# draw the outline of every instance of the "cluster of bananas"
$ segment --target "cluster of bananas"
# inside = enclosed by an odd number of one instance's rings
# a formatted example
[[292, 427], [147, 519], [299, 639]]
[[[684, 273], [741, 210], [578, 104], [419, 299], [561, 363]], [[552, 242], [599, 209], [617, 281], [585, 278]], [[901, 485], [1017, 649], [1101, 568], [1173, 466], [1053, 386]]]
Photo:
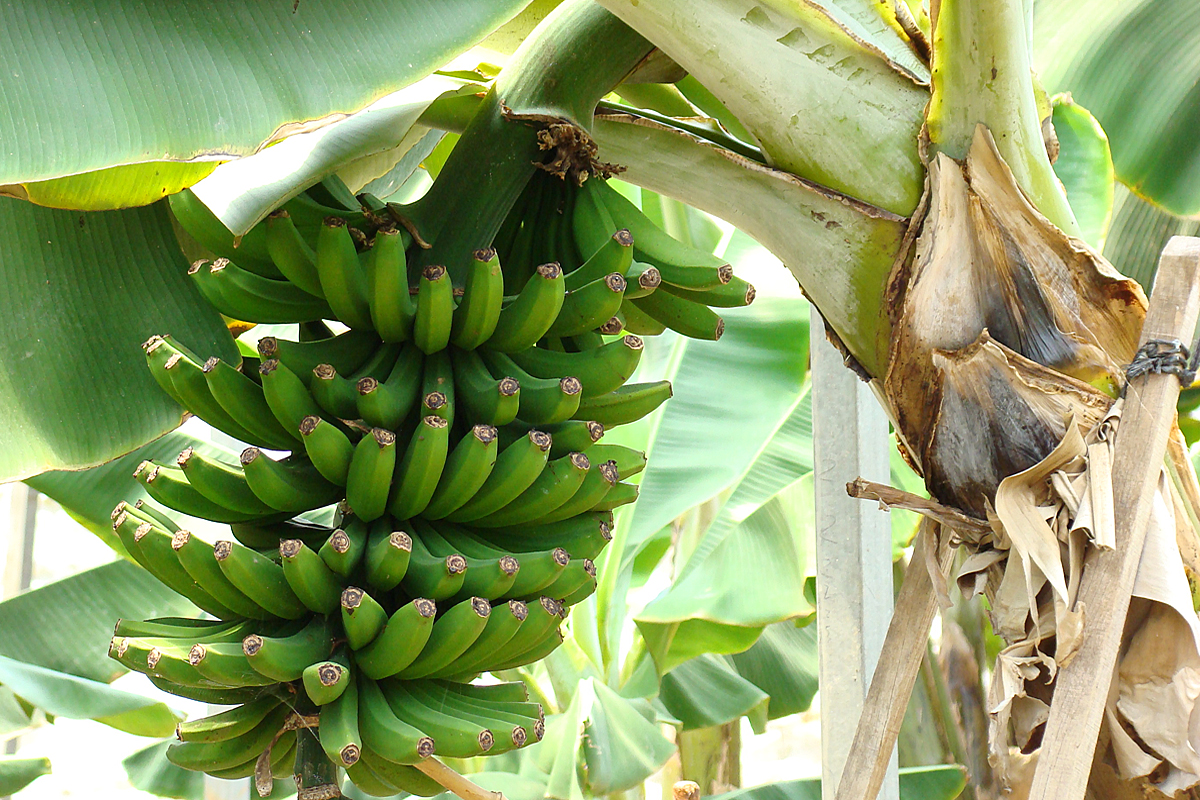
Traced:
[[[135, 561], [217, 620], [164, 619], [118, 623], [109, 654], [170, 693], [237, 708], [183, 725], [167, 756], [176, 764], [223, 777], [289, 771], [298, 720], [316, 717], [320, 745], [365, 793], [431, 795], [442, 789], [412, 766], [433, 754], [460, 757], [500, 753], [541, 738], [545, 721], [520, 684], [474, 686], [474, 677], [540, 660], [562, 643], [561, 621], [597, 587], [594, 560], [611, 538], [612, 509], [637, 499], [636, 485], [623, 482], [646, 466], [643, 452], [599, 442], [607, 428], [641, 419], [671, 396], [668, 381], [628, 385], [644, 347], [633, 327], [653, 334], [656, 321], [690, 335], [717, 338], [723, 325], [707, 305], [724, 303], [730, 287], [747, 304], [754, 292], [720, 261], [671, 239], [600, 180], [570, 190], [574, 236], [564, 267], [553, 260], [524, 271], [502, 266], [496, 249], [476, 250], [462, 276], [437, 265], [417, 266], [422, 243], [379, 207], [345, 211], [306, 194], [288, 202], [235, 246], [224, 227], [187, 191], [171, 199], [180, 225], [219, 258], [195, 263], [189, 272], [204, 296], [227, 317], [251, 323], [300, 323], [298, 342], [265, 335], [239, 365], [199, 355], [167, 335], [150, 337], [143, 349], [158, 384], [190, 412], [248, 446], [234, 465], [189, 448], [172, 464], [143, 462], [134, 474], [152, 500], [178, 512], [228, 525], [232, 537], [210, 545], [146, 502], [118, 505], [112, 527]], [[524, 219], [517, 208], [514, 240], [523, 241], [552, 220]], [[330, 526], [300, 516], [337, 505]], [[504, 242], [512, 265], [529, 263], [512, 240]], [[335, 320], [348, 329], [336, 334], [325, 322]]]

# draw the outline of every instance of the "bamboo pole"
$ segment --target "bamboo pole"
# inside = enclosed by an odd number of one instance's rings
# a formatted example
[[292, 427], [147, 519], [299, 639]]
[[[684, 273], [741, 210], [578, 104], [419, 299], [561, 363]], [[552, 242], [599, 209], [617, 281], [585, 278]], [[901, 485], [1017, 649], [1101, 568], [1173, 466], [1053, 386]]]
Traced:
[[[1074, 658], [1059, 671], [1030, 797], [1080, 800], [1084, 797], [1132, 591], [1146, 535], [1147, 525], [1181, 386], [1174, 374], [1151, 374], [1130, 380], [1115, 445], [1112, 470], [1117, 544], [1111, 552], [1093, 548], [1086, 559], [1077, 602], [1085, 614], [1084, 641]], [[1200, 238], [1174, 236], [1163, 250], [1140, 343], [1153, 339], [1191, 339], [1200, 309]]]

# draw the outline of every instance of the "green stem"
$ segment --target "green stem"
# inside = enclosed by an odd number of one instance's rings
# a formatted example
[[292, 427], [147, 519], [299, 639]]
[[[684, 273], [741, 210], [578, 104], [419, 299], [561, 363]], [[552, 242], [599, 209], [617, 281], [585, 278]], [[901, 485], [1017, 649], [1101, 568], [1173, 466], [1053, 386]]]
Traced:
[[[316, 728], [302, 728], [297, 731], [297, 746], [295, 766], [295, 777], [299, 797], [304, 798], [306, 790], [312, 790], [322, 787], [332, 787], [340, 789], [340, 785], [337, 768], [327, 756], [320, 742]], [[331, 796], [340, 797], [340, 792]]]
[[963, 161], [980, 122], [988, 127], [1017, 182], [1039, 211], [1070, 236], [1080, 236], [1080, 231], [1066, 196], [1052, 169], [1043, 141], [1032, 78], [1032, 69], [1026, 0], [942, 0], [934, 25], [932, 72], [932, 96], [926, 117], [931, 149]]
[[539, 147], [538, 130], [553, 122], [567, 122], [587, 131], [597, 102], [623, 79], [652, 49], [650, 43], [591, 0], [569, 0], [548, 16], [526, 40], [486, 96], [428, 194], [406, 210], [431, 248], [423, 251], [417, 261], [418, 266], [437, 263], [446, 265], [456, 283], [461, 282], [472, 251], [490, 244], [499, 226], [546, 154]]

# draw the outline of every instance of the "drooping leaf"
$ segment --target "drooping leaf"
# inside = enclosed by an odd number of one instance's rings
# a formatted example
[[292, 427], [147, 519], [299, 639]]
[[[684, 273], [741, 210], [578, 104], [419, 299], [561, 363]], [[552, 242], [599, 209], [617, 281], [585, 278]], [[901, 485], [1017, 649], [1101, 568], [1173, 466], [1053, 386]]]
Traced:
[[179, 425], [183, 411], [158, 387], [148, 371], [140, 344], [153, 333], [170, 333], [193, 348], [229, 359], [237, 354], [220, 317], [185, 277], [186, 266], [170, 226], [165, 204], [125, 211], [82, 213], [46, 209], [8, 198], [0, 198], [0, 225], [5, 245], [0, 251], [0, 303], [6, 311], [5, 333], [0, 338], [0, 362], [6, 365], [0, 380], [0, 401], [7, 422], [0, 432], [0, 480], [20, 479], [51, 469], [77, 469], [102, 463], [131, 450]]
[[49, 758], [21, 758], [13, 756], [0, 756], [0, 793], [6, 796], [15, 794], [41, 776], [51, 773], [51, 766]]
[[159, 797], [175, 798], [179, 800], [204, 800], [205, 774], [184, 769], [167, 761], [165, 753], [172, 741], [168, 739], [151, 745], [125, 758], [122, 763], [131, 785], [135, 788]]
[[581, 738], [587, 786], [593, 796], [606, 795], [633, 788], [659, 769], [676, 750], [660, 731], [646, 701], [625, 699], [601, 682], [593, 681], [594, 701]]
[[748, 715], [757, 733], [764, 732], [767, 718], [769, 695], [731, 669], [726, 662], [715, 656], [705, 655], [683, 663], [664, 675], [661, 680], [659, 699], [670, 713], [682, 723], [683, 731], [725, 724]]
[[1060, 147], [1058, 157], [1052, 166], [1063, 186], [1080, 227], [1082, 238], [1094, 247], [1102, 250], [1111, 217], [1115, 177], [1107, 137], [1093, 116], [1083, 107], [1073, 102], [1069, 96], [1054, 97], [1053, 110], [1053, 123]]
[[141, 619], [160, 616], [193, 616], [198, 613], [191, 603], [167, 588], [141, 568], [125, 561], [115, 561], [22, 594], [0, 603], [0, 656], [91, 681], [106, 683], [125, 673], [126, 669], [106, 655], [117, 618]]
[[[432, 72], [514, 15], [525, 0], [409, 0], [384, 6], [364, 0], [325, 4], [319, 2], [223, 4], [186, 0], [165, 4], [104, 0], [65, 4], [23, 0], [8, 5], [0, 32], [0, 87], [7, 109], [0, 124], [0, 140], [12, 144], [0, 172], [0, 184], [19, 192], [27, 184], [118, 166], [164, 162], [163, 182], [179, 186], [183, 170], [172, 163], [247, 156], [285, 131], [335, 121]], [[148, 201], [146, 184], [109, 175], [100, 193], [41, 185], [27, 191], [74, 208], [112, 208]]]
[[1118, 3], [1094, 3], [1087, 0], [1038, 0], [1034, 17], [1037, 69], [1049, 90], [1069, 93], [1098, 119], [1109, 138], [1117, 177], [1134, 191], [1177, 216], [1191, 216], [1200, 212], [1200, 117], [1200, 62], [1194, 56], [1200, 49], [1200, 8], [1187, 0], [1130, 0]]
[[711, 0], [661, 0], [652, 4], [633, 0], [604, 0], [603, 4], [663, 50], [723, 102], [760, 143], [770, 162], [794, 174], [901, 215], [910, 214], [919, 199], [923, 174], [915, 145], [928, 92], [917, 77], [892, 64], [819, 4], [755, 4], [749, 8]]
[[[182, 718], [163, 703], [140, 695], [118, 690], [104, 683], [36, 666], [0, 656], [0, 682], [24, 700], [52, 715], [72, 719], [90, 719], [134, 735], [162, 737], [171, 735]], [[98, 657], [106, 657], [103, 652]]]
[[[423, 80], [384, 97], [351, 116], [310, 132], [299, 133], [251, 156], [224, 164], [192, 188], [200, 200], [236, 235], [243, 235], [281, 203], [299, 194], [302, 190], [343, 167], [386, 153], [390, 162], [377, 166], [378, 172], [359, 182], [360, 186], [391, 169], [409, 149], [421, 142], [428, 130], [423, 127], [407, 136], [418, 118], [433, 101], [444, 94], [452, 94], [463, 87], [464, 82], [432, 74]], [[467, 85], [467, 93], [478, 92], [479, 86]]]
[[[954, 800], [966, 785], [966, 770], [957, 765], [937, 765], [899, 769], [899, 793], [901, 800]], [[821, 782], [819, 778], [814, 778], [762, 785], [710, 796], [710, 800], [821, 800]]]
[[776, 719], [806, 710], [810, 707], [818, 687], [817, 634], [815, 626], [797, 627], [791, 620], [767, 626], [753, 646], [744, 652], [724, 657], [740, 675], [769, 695], [768, 719]]
[[1116, 185], [1112, 220], [1103, 253], [1108, 260], [1124, 274], [1137, 280], [1148, 293], [1152, 290], [1160, 254], [1170, 237], [1175, 235], [1194, 236], [1200, 234], [1200, 220], [1182, 218], [1168, 212], [1139, 196], [1121, 184]]

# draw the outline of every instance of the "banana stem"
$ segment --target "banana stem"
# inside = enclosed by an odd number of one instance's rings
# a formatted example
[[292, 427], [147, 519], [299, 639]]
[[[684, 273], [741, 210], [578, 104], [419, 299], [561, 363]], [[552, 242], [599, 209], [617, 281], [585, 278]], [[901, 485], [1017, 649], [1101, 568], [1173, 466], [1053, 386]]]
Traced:
[[526, 40], [486, 96], [427, 195], [403, 210], [432, 248], [420, 251], [416, 267], [439, 263], [449, 268], [454, 284], [462, 284], [472, 251], [489, 245], [511, 207], [545, 156], [538, 133], [554, 122], [588, 130], [596, 104], [651, 52], [652, 44], [591, 0], [569, 0], [548, 16]]
[[437, 759], [430, 757], [416, 764], [417, 768], [448, 790], [464, 800], [507, 800], [502, 792], [490, 791], [482, 788]]
[[330, 800], [341, 797], [337, 768], [330, 760], [321, 745], [315, 728], [301, 728], [296, 732], [298, 736], [294, 777], [297, 787], [297, 800]]

